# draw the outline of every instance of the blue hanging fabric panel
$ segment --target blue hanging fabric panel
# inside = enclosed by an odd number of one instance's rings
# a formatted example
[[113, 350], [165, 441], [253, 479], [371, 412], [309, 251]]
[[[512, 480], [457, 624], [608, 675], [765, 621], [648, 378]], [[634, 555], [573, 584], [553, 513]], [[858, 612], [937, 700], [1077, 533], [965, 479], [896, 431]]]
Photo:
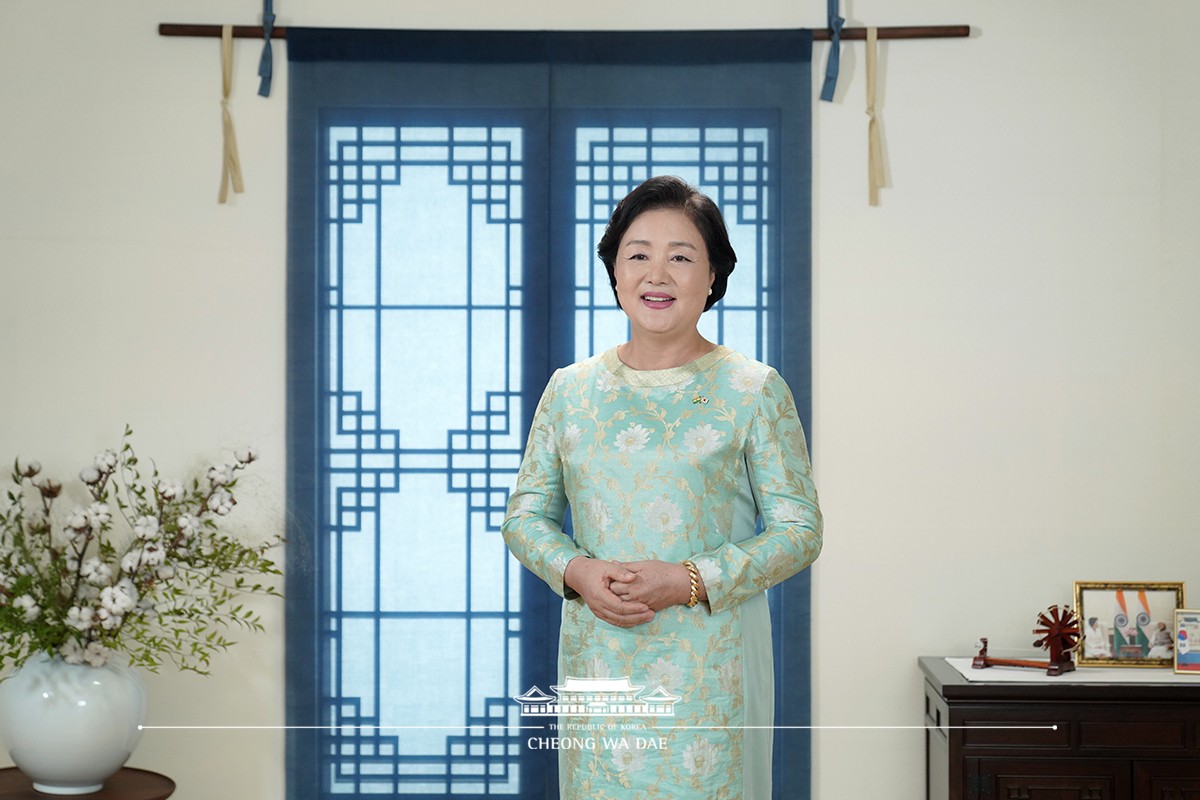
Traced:
[[844, 18], [839, 15], [838, 0], [827, 0], [828, 27], [831, 33], [830, 48], [827, 60], [825, 78], [820, 97], [823, 101], [832, 101], [835, 94], [840, 64], [840, 46], [841, 32], [845, 22]]
[[[364, 796], [545, 798], [556, 782], [556, 753], [529, 748], [515, 695], [555, 679], [559, 599], [512, 561], [497, 532], [532, 412], [551, 369], [625, 336], [625, 322], [595, 261], [595, 239], [616, 200], [652, 172], [678, 174], [704, 187], [721, 205], [738, 243], [740, 280], [707, 323], [711, 336], [773, 363], [788, 380], [803, 418], [810, 418], [811, 33], [807, 31], [584, 32], [380, 31], [289, 28], [289, 531], [295, 531], [288, 611], [289, 800], [334, 800]], [[776, 626], [775, 796], [806, 800], [810, 789], [809, 575], [804, 572], [768, 596]], [[431, 565], [454, 580], [427, 580]]]
[[275, 18], [273, 11], [273, 0], [264, 0], [264, 5], [262, 19], [262, 24], [264, 36], [264, 45], [259, 64], [258, 73], [260, 79], [259, 96], [269, 97], [272, 81], [273, 59], [271, 41]]

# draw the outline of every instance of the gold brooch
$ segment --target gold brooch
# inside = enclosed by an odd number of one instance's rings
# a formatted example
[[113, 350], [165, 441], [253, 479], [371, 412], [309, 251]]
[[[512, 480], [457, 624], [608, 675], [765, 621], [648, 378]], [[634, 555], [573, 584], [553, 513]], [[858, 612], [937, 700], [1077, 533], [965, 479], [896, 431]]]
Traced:
[[693, 404], [706, 404], [709, 402], [708, 398], [701, 395], [697, 392], [692, 399]]

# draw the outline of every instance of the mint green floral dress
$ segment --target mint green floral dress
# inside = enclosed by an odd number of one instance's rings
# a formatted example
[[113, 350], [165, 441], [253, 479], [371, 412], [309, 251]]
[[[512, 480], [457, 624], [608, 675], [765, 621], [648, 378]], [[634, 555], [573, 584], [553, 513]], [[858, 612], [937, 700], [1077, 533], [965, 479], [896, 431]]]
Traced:
[[[775, 370], [722, 346], [696, 360], [673, 369], [641, 371], [623, 365], [614, 349], [554, 373], [539, 403], [503, 530], [507, 544], [518, 559], [563, 597], [558, 683], [568, 678], [628, 680], [646, 695], [661, 687], [677, 699], [673, 715], [558, 716], [561, 799], [566, 800], [660, 800], [664, 798], [769, 798], [774, 688], [770, 623], [764, 591], [810, 565], [820, 552], [822, 523], [801, 424], [789, 388]], [[692, 608], [679, 605], [660, 611], [651, 622], [624, 630], [599, 620], [562, 579], [568, 562], [579, 555], [624, 562], [653, 559], [677, 563], [691, 558], [703, 577], [709, 600]], [[562, 532], [568, 502], [572, 510], [574, 539]], [[764, 530], [756, 535], [756, 516], [761, 516]]]

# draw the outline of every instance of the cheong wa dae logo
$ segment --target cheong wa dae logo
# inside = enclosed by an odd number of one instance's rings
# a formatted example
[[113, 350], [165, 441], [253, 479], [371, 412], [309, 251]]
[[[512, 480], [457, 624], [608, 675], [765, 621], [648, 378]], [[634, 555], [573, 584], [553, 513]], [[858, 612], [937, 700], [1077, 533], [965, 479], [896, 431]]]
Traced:
[[522, 695], [512, 697], [521, 707], [521, 716], [549, 716], [568, 715], [601, 716], [612, 715], [657, 717], [674, 715], [674, 705], [681, 699], [660, 686], [644, 696], [640, 694], [645, 687], [632, 685], [627, 675], [619, 679], [567, 677], [563, 685], [551, 686], [555, 696], [545, 694], [535, 685]]

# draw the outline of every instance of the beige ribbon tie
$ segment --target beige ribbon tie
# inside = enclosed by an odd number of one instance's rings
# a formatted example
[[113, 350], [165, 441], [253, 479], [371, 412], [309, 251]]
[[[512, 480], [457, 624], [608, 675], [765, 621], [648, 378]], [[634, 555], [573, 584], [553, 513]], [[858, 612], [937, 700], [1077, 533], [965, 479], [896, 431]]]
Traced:
[[866, 112], [869, 119], [868, 128], [868, 169], [869, 203], [873, 206], [879, 206], [879, 190], [884, 184], [884, 174], [881, 133], [876, 111], [877, 49], [877, 27], [868, 27], [866, 37], [866, 77], [867, 89]]
[[226, 203], [228, 199], [228, 189], [232, 186], [234, 193], [242, 193], [244, 188], [232, 117], [229, 108], [229, 100], [232, 84], [232, 58], [233, 54], [232, 25], [224, 25], [222, 29], [221, 50], [222, 84], [222, 97], [221, 104], [222, 112], [223, 146], [222, 174], [219, 195], [219, 203]]

